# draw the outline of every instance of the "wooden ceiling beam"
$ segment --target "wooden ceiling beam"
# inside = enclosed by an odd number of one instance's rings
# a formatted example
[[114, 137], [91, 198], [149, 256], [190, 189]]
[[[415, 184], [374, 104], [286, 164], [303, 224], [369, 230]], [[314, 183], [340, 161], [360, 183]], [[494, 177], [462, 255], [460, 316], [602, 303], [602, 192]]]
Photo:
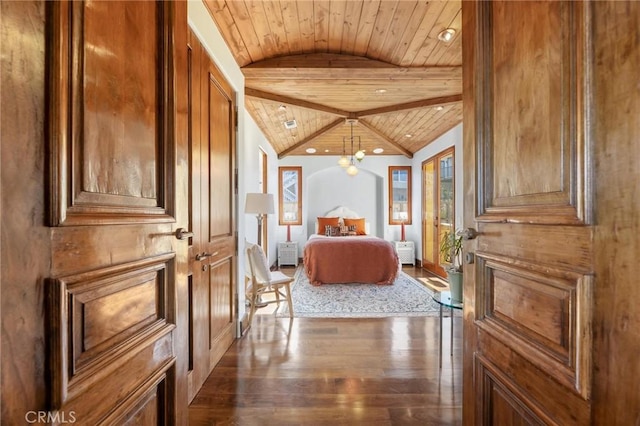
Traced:
[[393, 105], [361, 111], [354, 113], [358, 117], [362, 117], [395, 112], [403, 110], [450, 104], [460, 102], [462, 101], [462, 94], [456, 94], [458, 95], [447, 96], [416, 101]]
[[344, 119], [338, 119], [326, 126], [304, 139], [300, 141], [279, 153], [278, 154], [279, 159], [283, 158], [289, 154], [289, 153], [313, 140], [319, 136], [331, 130], [340, 125], [344, 124]]
[[255, 89], [249, 87], [245, 87], [245, 96], [252, 97], [280, 104], [285, 104], [327, 113], [344, 117], [352, 117], [354, 113], [336, 108], [334, 108], [319, 104], [298, 99], [287, 96], [275, 94]]
[[462, 68], [458, 66], [450, 66], [446, 67], [421, 67], [417, 68], [407, 67], [385, 68], [242, 68], [247, 85], [253, 81], [268, 80], [363, 80], [381, 80], [386, 81], [403, 80], [428, 81], [440, 80], [445, 81], [458, 80], [462, 78]]
[[256, 62], [242, 68], [246, 83], [250, 85], [251, 80], [263, 80], [267, 79], [286, 80], [290, 79], [299, 80], [311, 79], [316, 80], [443, 80], [462, 80], [462, 66], [439, 66], [405, 67], [357, 56], [334, 54], [303, 54], [274, 58]]
[[363, 120], [359, 120], [359, 123], [384, 140], [389, 144], [395, 147], [401, 152], [408, 158], [413, 158], [413, 153], [402, 146], [398, 143], [388, 138], [377, 129], [370, 124]]

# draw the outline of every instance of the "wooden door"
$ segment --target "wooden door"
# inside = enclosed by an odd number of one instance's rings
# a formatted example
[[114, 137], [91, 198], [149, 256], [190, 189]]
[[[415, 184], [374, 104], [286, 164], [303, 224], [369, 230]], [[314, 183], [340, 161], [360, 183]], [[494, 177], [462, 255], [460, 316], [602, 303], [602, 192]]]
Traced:
[[186, 176], [175, 165], [186, 160], [186, 51], [187, 31], [186, 4], [165, 2], [60, 2], [47, 4], [52, 37], [48, 37], [48, 143], [50, 155], [50, 175], [51, 277], [47, 287], [50, 382], [50, 418], [62, 423], [96, 424], [180, 424], [186, 421], [186, 317], [180, 307], [186, 306], [186, 243], [175, 237], [176, 227], [185, 226]]
[[450, 148], [423, 162], [422, 169], [422, 267], [443, 277], [447, 274], [444, 268], [448, 265], [440, 252], [441, 243], [446, 233], [456, 229], [455, 218], [455, 191], [454, 148]]
[[465, 225], [477, 229], [478, 237], [465, 242], [465, 253], [476, 258], [464, 266], [465, 287], [464, 366], [464, 416], [466, 424], [504, 425], [509, 424], [589, 424], [591, 403], [593, 254], [592, 192], [588, 176], [589, 140], [587, 73], [590, 37], [588, 5], [578, 2], [528, 2], [494, 1], [465, 3], [463, 7], [464, 99]]
[[236, 262], [237, 238], [235, 222], [236, 206], [235, 163], [235, 92], [216, 67], [192, 31], [189, 37], [190, 101], [191, 189], [190, 220], [194, 234], [190, 255], [190, 346], [189, 401], [193, 398], [213, 368], [234, 340], [234, 322], [237, 314], [235, 308]]

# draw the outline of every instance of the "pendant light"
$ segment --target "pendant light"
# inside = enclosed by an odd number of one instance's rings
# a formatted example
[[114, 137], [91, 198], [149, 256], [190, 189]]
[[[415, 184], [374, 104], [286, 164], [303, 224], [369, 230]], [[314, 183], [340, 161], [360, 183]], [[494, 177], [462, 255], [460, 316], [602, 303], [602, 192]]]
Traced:
[[[350, 137], [343, 137], [343, 154], [338, 163], [340, 165], [347, 168], [347, 172], [350, 176], [354, 176], [358, 173], [358, 169], [355, 164], [354, 158], [359, 162], [363, 160], [365, 156], [365, 152], [361, 149], [361, 145], [360, 136], [354, 136], [353, 131], [353, 126], [357, 123], [357, 119], [347, 119], [346, 121], [350, 126]], [[350, 159], [347, 158], [345, 150], [346, 140], [348, 139], [350, 143]], [[357, 137], [358, 141], [358, 151], [354, 152], [354, 142]]]
[[346, 168], [348, 167], [350, 163], [349, 160], [346, 155], [345, 146], [345, 138], [343, 138], [343, 146], [342, 155], [339, 160], [338, 163], [341, 167]]

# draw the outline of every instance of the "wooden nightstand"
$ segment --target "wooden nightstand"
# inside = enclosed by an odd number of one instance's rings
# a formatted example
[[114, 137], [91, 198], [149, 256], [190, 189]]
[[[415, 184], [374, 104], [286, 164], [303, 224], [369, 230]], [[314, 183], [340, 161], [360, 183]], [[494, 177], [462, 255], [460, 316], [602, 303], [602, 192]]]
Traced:
[[415, 267], [415, 247], [413, 241], [394, 241], [393, 243], [398, 254], [399, 259], [401, 264], [411, 264]]
[[278, 245], [278, 253], [277, 251], [278, 259], [278, 269], [282, 265], [291, 265], [298, 266], [298, 242], [279, 242]]

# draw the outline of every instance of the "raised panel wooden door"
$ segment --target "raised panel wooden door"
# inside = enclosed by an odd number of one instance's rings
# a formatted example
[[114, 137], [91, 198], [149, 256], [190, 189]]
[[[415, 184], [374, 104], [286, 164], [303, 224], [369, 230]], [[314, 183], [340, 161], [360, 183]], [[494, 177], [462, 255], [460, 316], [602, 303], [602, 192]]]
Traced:
[[235, 180], [235, 93], [208, 55], [193, 33], [190, 33], [190, 67], [191, 179], [192, 185], [191, 218], [194, 234], [193, 245], [191, 250], [190, 309], [191, 320], [190, 347], [189, 400], [193, 398], [211, 371], [235, 338], [235, 302], [236, 246], [235, 215], [236, 194]]
[[47, 4], [52, 36], [47, 46], [50, 60], [48, 122], [50, 162], [50, 218], [52, 245], [51, 277], [47, 286], [51, 410], [58, 413], [58, 419], [73, 416], [79, 424], [178, 424], [186, 417], [186, 317], [178, 307], [186, 305], [186, 245], [173, 234], [185, 215], [186, 174], [178, 174], [175, 163], [186, 159], [186, 54], [187, 26], [185, 4], [162, 2], [61, 2]]
[[465, 199], [465, 225], [477, 229], [477, 238], [465, 242], [465, 251], [474, 262], [464, 265], [465, 277], [464, 417], [467, 424], [586, 424], [590, 423], [592, 286], [593, 278], [591, 189], [586, 175], [589, 153], [586, 82], [583, 78], [588, 54], [589, 20], [585, 4], [578, 2], [526, 2], [494, 1], [465, 4], [463, 9], [464, 29], [464, 130], [465, 188], [471, 188]]

